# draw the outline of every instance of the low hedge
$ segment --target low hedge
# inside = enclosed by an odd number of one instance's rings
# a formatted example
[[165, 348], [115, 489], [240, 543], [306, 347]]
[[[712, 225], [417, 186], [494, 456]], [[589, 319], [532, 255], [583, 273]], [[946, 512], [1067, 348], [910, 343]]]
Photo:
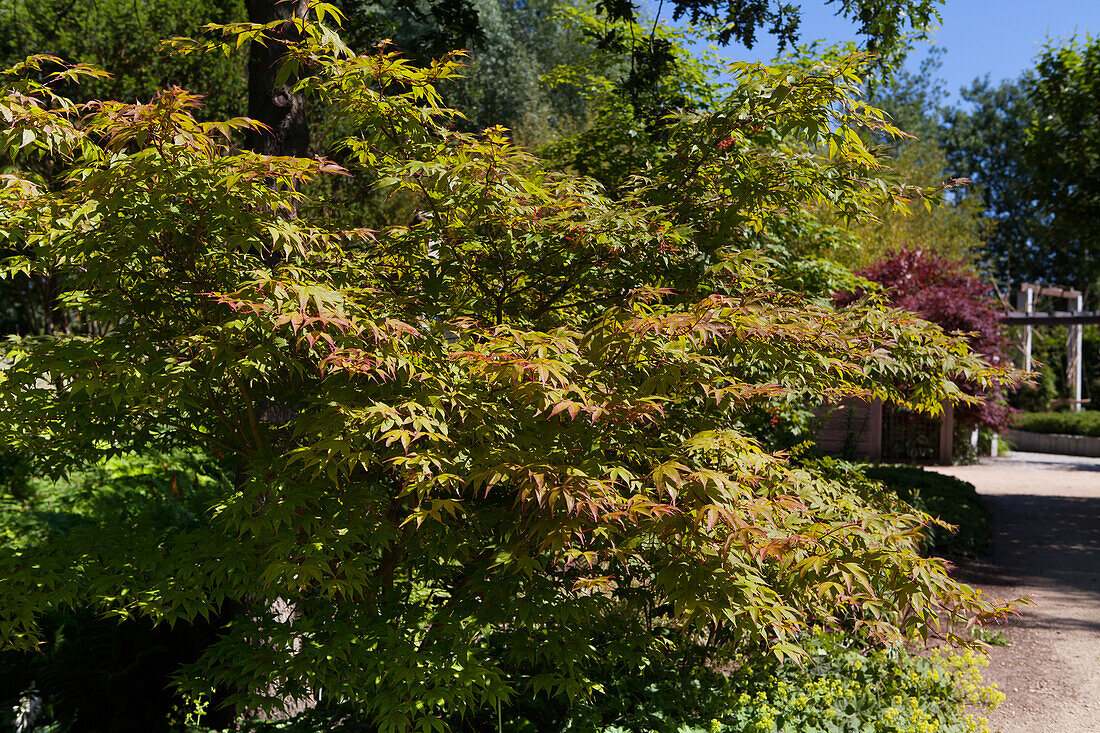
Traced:
[[1030, 412], [1020, 413], [1015, 420], [1014, 427], [1019, 430], [1031, 432], [1053, 434], [1062, 434], [1095, 437], [1100, 437], [1100, 411], [1084, 411], [1080, 412]]
[[956, 527], [955, 531], [936, 525], [926, 527], [924, 549], [937, 554], [972, 556], [984, 553], [988, 548], [991, 537], [990, 523], [992, 514], [972, 484], [953, 477], [911, 466], [884, 466], [867, 467], [864, 474], [869, 478], [880, 482], [909, 505]]

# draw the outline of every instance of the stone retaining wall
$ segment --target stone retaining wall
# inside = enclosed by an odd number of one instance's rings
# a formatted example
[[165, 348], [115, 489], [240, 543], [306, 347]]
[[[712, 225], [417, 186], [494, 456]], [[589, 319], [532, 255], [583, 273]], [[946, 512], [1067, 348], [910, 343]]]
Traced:
[[1061, 434], [1048, 434], [1014, 430], [1007, 430], [1004, 435], [1010, 442], [1013, 448], [1021, 451], [1081, 456], [1100, 457], [1100, 438]]

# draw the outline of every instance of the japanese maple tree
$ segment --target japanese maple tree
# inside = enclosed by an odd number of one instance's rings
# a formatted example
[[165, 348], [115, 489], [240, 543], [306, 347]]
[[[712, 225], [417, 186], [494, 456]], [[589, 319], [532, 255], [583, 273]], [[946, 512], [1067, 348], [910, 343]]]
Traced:
[[[106, 101], [77, 106], [55, 95], [51, 82], [102, 73], [79, 65], [44, 75], [38, 58], [5, 72], [2, 143], [16, 156], [48, 156], [67, 169], [57, 186], [15, 172], [4, 175], [0, 219], [12, 256], [4, 274], [51, 272], [65, 283], [64, 304], [97, 329], [9, 340], [0, 373], [0, 435], [42, 471], [59, 477], [110, 455], [198, 445], [221, 460], [234, 481], [203, 516], [167, 529], [134, 522], [85, 523], [32, 546], [0, 550], [0, 639], [26, 649], [40, 642], [37, 619], [52, 608], [72, 605], [171, 623], [215, 615], [229, 604], [246, 609], [179, 679], [181, 689], [199, 700], [215, 688], [228, 690], [241, 711], [276, 709], [298, 698], [351, 703], [382, 730], [431, 729], [527, 695], [598, 695], [597, 662], [660, 660], [671, 644], [696, 645], [713, 653], [799, 655], [799, 633], [811, 625], [844, 623], [889, 640], [949, 632], [1003, 610], [949, 577], [943, 561], [918, 555], [913, 538], [927, 518], [840, 477], [793, 466], [737, 430], [738, 414], [787, 390], [834, 398], [870, 394], [917, 409], [935, 410], [943, 399], [971, 401], [956, 381], [989, 385], [1007, 376], [973, 353], [965, 341], [903, 311], [862, 304], [839, 310], [776, 284], [771, 263], [744, 243], [825, 198], [854, 217], [902, 194], [878, 182], [879, 163], [857, 133], [864, 127], [891, 132], [881, 114], [857, 102], [860, 61], [790, 67], [740, 67], [735, 92], [714, 111], [669, 119], [666, 149], [612, 198], [593, 180], [550, 170], [497, 129], [474, 135], [456, 132], [434, 87], [462, 71], [456, 56], [419, 68], [386, 49], [355, 55], [324, 23], [332, 8], [316, 4], [287, 45], [286, 63], [313, 104], [330, 105], [359, 131], [344, 143], [345, 163], [242, 151], [231, 143], [252, 121], [197, 122], [195, 96], [174, 88], [141, 105]], [[340, 230], [310, 193], [312, 180], [360, 175], [419, 214], [365, 228]], [[210, 28], [209, 40], [173, 42], [178, 53], [226, 52], [277, 27], [244, 23]]]

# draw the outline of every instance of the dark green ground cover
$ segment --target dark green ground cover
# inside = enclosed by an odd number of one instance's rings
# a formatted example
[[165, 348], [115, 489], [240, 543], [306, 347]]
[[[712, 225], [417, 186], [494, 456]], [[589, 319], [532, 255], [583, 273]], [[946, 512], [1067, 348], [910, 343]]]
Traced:
[[955, 527], [955, 531], [935, 524], [926, 528], [924, 549], [935, 554], [972, 556], [984, 553], [990, 541], [990, 511], [977, 493], [973, 485], [959, 479], [912, 466], [884, 466], [871, 467], [866, 470], [867, 477], [880, 482], [902, 500], [914, 508], [927, 513]]

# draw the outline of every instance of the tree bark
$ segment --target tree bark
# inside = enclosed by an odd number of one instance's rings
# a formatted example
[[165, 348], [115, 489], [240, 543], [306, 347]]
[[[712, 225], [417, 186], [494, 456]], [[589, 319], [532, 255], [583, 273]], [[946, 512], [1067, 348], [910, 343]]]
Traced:
[[[300, 40], [300, 35], [289, 22], [270, 34], [266, 44], [254, 42], [250, 44], [248, 66], [248, 117], [265, 124], [269, 130], [249, 131], [244, 144], [254, 152], [265, 155], [303, 157], [307, 154], [310, 138], [305, 112], [305, 96], [292, 90], [297, 79], [293, 74], [279, 85], [276, 81], [288, 43]], [[305, 18], [308, 10], [308, 0], [246, 0], [249, 22], [265, 24], [280, 20], [288, 21], [294, 18]], [[300, 697], [282, 696], [280, 709], [273, 713], [257, 715], [262, 720], [288, 720], [315, 706], [317, 701], [313, 696]], [[291, 623], [300, 613], [293, 602], [278, 598], [266, 611], [280, 623]], [[269, 265], [277, 261], [279, 254], [272, 252], [269, 256]]]
[[[305, 112], [305, 96], [292, 91], [296, 79], [291, 77], [281, 84], [275, 83], [288, 42], [299, 40], [300, 36], [291, 24], [287, 23], [280, 29], [275, 31], [265, 45], [254, 42], [250, 46], [248, 68], [248, 116], [266, 125], [270, 130], [249, 133], [246, 139], [246, 146], [258, 154], [303, 157], [308, 151], [310, 139]], [[249, 22], [264, 24], [279, 20], [289, 21], [293, 18], [305, 18], [308, 8], [308, 0], [246, 0]]]

